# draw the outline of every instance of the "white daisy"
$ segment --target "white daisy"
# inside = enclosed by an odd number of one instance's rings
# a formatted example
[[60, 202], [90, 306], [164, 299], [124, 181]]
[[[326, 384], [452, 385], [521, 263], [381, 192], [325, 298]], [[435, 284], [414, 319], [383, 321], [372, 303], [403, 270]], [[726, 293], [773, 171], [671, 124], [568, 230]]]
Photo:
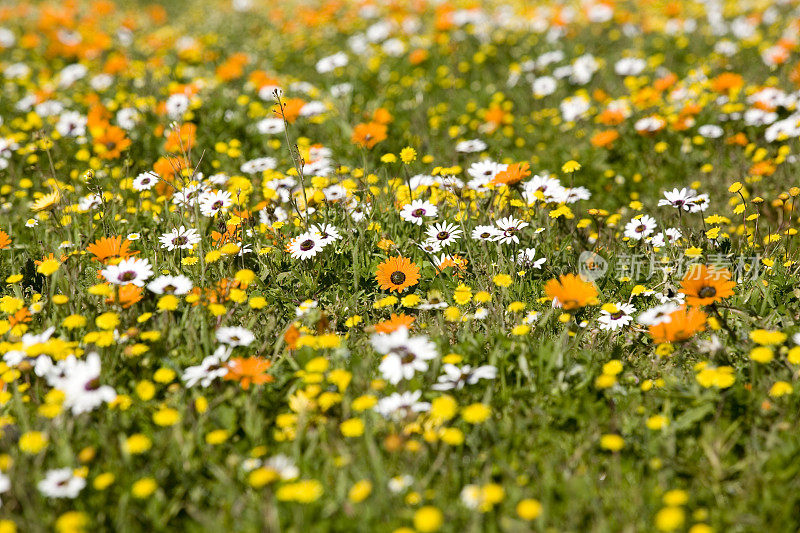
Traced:
[[422, 225], [426, 217], [435, 218], [438, 214], [438, 208], [429, 201], [415, 200], [408, 204], [407, 204], [400, 210], [400, 215], [403, 220], [410, 222], [416, 225]]
[[299, 235], [290, 241], [287, 246], [287, 250], [293, 258], [304, 260], [312, 258], [321, 251], [324, 246], [322, 236], [315, 231], [310, 230]]
[[161, 243], [162, 247], [170, 251], [177, 249], [191, 250], [194, 246], [196, 244], [200, 242], [201, 238], [196, 229], [180, 226], [180, 227], [162, 235], [159, 239]]
[[139, 287], [144, 286], [144, 282], [153, 275], [152, 267], [147, 259], [131, 258], [121, 260], [117, 265], [109, 265], [100, 272], [109, 283], [121, 285], [128, 284], [133, 284]]

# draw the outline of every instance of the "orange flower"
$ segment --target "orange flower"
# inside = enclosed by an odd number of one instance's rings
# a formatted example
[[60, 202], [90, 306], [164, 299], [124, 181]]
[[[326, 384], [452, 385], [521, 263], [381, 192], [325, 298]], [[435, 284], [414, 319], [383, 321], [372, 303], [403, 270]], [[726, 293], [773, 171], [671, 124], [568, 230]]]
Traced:
[[116, 126], [106, 126], [99, 136], [95, 136], [94, 141], [95, 151], [102, 159], [114, 159], [120, 157], [122, 151], [126, 149], [132, 144], [131, 140], [127, 138], [124, 130]]
[[306, 102], [299, 98], [291, 98], [286, 100], [282, 100], [283, 108], [283, 113], [281, 113], [280, 109], [276, 103], [275, 108], [275, 115], [279, 118], [284, 118], [289, 123], [294, 123], [299, 116], [302, 108]]
[[112, 260], [127, 258], [139, 253], [137, 251], [132, 251], [128, 249], [132, 243], [126, 239], [123, 241], [120, 235], [115, 237], [104, 237], [87, 246], [85, 250], [94, 255], [93, 259], [107, 264]]
[[164, 149], [169, 152], [187, 152], [194, 147], [196, 139], [196, 125], [192, 123], [186, 123], [181, 125], [179, 129], [171, 129], [169, 135], [165, 143]]
[[571, 274], [566, 274], [557, 279], [551, 279], [545, 285], [545, 291], [548, 298], [552, 300], [556, 300], [564, 310], [571, 310], [580, 308], [587, 305], [591, 305], [596, 301], [598, 293], [594, 285], [577, 275]]
[[8, 317], [8, 321], [10, 326], [15, 326], [19, 324], [27, 323], [32, 321], [32, 316], [30, 312], [28, 307], [23, 307], [12, 315]]
[[144, 292], [143, 288], [130, 284], [119, 286], [116, 296], [113, 294], [108, 298], [106, 299], [106, 303], [109, 304], [118, 303], [125, 309], [129, 308], [143, 299]]
[[249, 390], [251, 384], [259, 385], [274, 381], [274, 377], [266, 373], [271, 366], [271, 361], [258, 357], [251, 357], [247, 358], [235, 358], [229, 361], [227, 365], [229, 373], [224, 376], [224, 380], [238, 380], [243, 390]]
[[375, 122], [358, 124], [354, 129], [351, 138], [352, 142], [368, 149], [372, 148], [378, 143], [386, 139], [387, 137], [387, 129], [386, 125]]
[[718, 269], [704, 265], [695, 265], [686, 273], [681, 283], [682, 291], [686, 296], [686, 303], [691, 306], [698, 306], [711, 304], [733, 295], [733, 288], [737, 283], [731, 280], [731, 273], [727, 268]]
[[611, 144], [619, 138], [619, 133], [615, 130], [605, 130], [596, 133], [590, 140], [591, 144], [596, 147], [605, 147], [607, 148], [611, 146]]
[[12, 241], [9, 235], [5, 231], [1, 230], [0, 231], [0, 250], [5, 249], [9, 247]]
[[381, 289], [386, 290], [401, 292], [410, 287], [417, 284], [419, 279], [419, 267], [409, 259], [400, 256], [395, 258], [390, 258], [379, 265], [376, 274], [376, 279]]
[[495, 185], [505, 185], [509, 186], [518, 182], [531, 175], [530, 168], [527, 162], [523, 162], [510, 165], [505, 170], [498, 173], [493, 179], [491, 183]]
[[415, 321], [415, 317], [403, 314], [399, 315], [392, 313], [390, 319], [382, 321], [375, 325], [376, 332], [381, 333], [392, 333], [401, 327], [410, 328], [411, 324]]
[[715, 92], [724, 93], [734, 90], [738, 90], [745, 84], [742, 76], [736, 73], [728, 72], [724, 72], [711, 81], [711, 87]]
[[681, 341], [689, 339], [697, 333], [704, 330], [707, 316], [700, 308], [683, 306], [669, 315], [669, 322], [663, 322], [649, 327], [649, 331], [656, 343], [673, 342]]

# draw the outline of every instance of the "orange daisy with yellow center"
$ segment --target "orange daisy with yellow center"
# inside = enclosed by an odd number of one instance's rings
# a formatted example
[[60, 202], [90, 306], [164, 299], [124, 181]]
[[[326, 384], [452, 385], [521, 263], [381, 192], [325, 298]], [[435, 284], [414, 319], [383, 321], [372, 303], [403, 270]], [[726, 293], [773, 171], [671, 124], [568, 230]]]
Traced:
[[593, 305], [597, 300], [598, 293], [596, 287], [579, 276], [574, 274], [561, 275], [558, 279], [551, 279], [545, 285], [545, 290], [546, 294], [549, 299], [556, 299], [564, 310], [572, 310], [584, 307], [588, 305]]

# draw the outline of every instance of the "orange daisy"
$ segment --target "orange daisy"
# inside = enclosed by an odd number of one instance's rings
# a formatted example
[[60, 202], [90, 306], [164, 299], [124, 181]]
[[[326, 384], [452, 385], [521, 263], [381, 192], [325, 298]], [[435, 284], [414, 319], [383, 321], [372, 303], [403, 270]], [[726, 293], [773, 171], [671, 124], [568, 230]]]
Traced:
[[351, 139], [353, 143], [369, 149], [373, 148], [378, 143], [386, 139], [387, 137], [387, 127], [383, 124], [376, 122], [358, 124], [353, 130]]
[[86, 251], [94, 255], [93, 259], [107, 264], [110, 261], [116, 259], [123, 259], [129, 257], [138, 253], [138, 251], [131, 251], [129, 248], [132, 242], [127, 239], [123, 241], [121, 236], [105, 237], [99, 239], [86, 247]]
[[518, 182], [531, 175], [531, 172], [528, 163], [523, 162], [510, 165], [505, 170], [498, 173], [493, 179], [491, 183], [495, 185], [505, 185], [509, 186]]
[[681, 283], [682, 291], [686, 296], [686, 303], [691, 306], [709, 305], [733, 295], [733, 288], [737, 283], [731, 280], [731, 272], [725, 268], [718, 269], [712, 266], [698, 265], [693, 266], [685, 275]]
[[1, 230], [0, 231], [0, 250], [5, 249], [9, 247], [12, 241], [9, 235], [5, 231]]
[[224, 380], [234, 380], [239, 382], [242, 389], [248, 390], [251, 384], [259, 385], [274, 381], [274, 377], [266, 373], [271, 366], [271, 361], [258, 357], [250, 357], [248, 358], [235, 358], [229, 361], [227, 365], [229, 373], [224, 376]]
[[410, 328], [411, 324], [415, 321], [415, 317], [401, 313], [400, 315], [392, 313], [390, 319], [382, 321], [375, 325], [375, 331], [379, 333], [383, 333], [387, 334], [395, 331], [401, 327]]
[[656, 343], [673, 342], [686, 340], [694, 336], [695, 334], [704, 330], [707, 316], [700, 308], [683, 306], [669, 315], [669, 322], [663, 322], [649, 327], [649, 331]]
[[383, 262], [379, 265], [376, 274], [376, 279], [381, 289], [386, 290], [401, 292], [410, 287], [417, 284], [419, 279], [419, 267], [409, 259], [401, 256], [394, 258], [390, 258]]
[[545, 291], [548, 298], [552, 300], [556, 300], [564, 310], [572, 310], [591, 305], [596, 301], [598, 293], [596, 287], [579, 276], [574, 274], [561, 275], [558, 279], [551, 279], [545, 285]]

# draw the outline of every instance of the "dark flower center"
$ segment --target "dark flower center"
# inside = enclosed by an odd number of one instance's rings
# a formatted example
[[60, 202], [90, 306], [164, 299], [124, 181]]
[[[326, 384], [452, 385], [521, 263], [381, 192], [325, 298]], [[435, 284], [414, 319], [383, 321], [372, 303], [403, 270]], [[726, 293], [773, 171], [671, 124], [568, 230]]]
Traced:
[[443, 231], [441, 232], [439, 232], [436, 237], [440, 240], [444, 240], [448, 238], [450, 236], [449, 232]]
[[100, 385], [99, 378], [95, 378], [90, 381], [86, 383], [84, 387], [86, 391], [94, 391], [100, 388]]
[[130, 281], [136, 278], [136, 273], [133, 271], [128, 271], [121, 273], [118, 277], [119, 281]]
[[308, 251], [314, 248], [314, 241], [310, 239], [307, 239], [300, 244], [300, 250], [304, 251]]
[[401, 271], [394, 271], [390, 276], [390, 281], [395, 285], [401, 285], [405, 282], [406, 278], [406, 274]]
[[425, 212], [425, 210], [421, 208], [415, 210], [410, 214], [415, 217], [420, 217], [424, 216]]
[[173, 239], [173, 244], [178, 245], [182, 245], [187, 244], [188, 240], [188, 238], [184, 236], [180, 236]]
[[702, 298], [713, 298], [717, 292], [715, 287], [709, 286], [703, 286], [698, 292], [698, 296]]

